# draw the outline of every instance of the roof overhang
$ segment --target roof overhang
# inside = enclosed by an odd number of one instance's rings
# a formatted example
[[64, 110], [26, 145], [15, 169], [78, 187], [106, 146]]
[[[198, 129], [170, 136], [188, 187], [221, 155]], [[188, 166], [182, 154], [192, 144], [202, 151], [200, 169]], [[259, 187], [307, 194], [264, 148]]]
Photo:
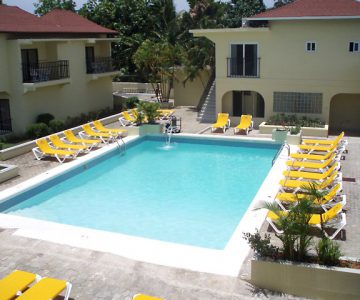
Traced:
[[306, 16], [302, 17], [270, 17], [258, 18], [254, 18], [248, 17], [250, 18], [244, 18], [245, 21], [270, 21], [274, 20], [278, 21], [285, 20], [335, 20], [346, 19], [344, 20], [351, 19], [360, 19], [360, 16]]
[[52, 39], [50, 38], [46, 38], [48, 39], [17, 39], [18, 43], [22, 45], [26, 45], [38, 42], [64, 42], [62, 43], [76, 41], [82, 41], [91, 44], [95, 43], [99, 41], [106, 41], [115, 42], [119, 40], [119, 38], [81, 38], [69, 39], [71, 38], [66, 39], [64, 38], [60, 39], [56, 38]]
[[268, 32], [270, 29], [266, 27], [253, 28], [249, 27], [242, 27], [238, 28], [228, 28], [208, 29], [198, 29], [190, 30], [189, 32], [193, 34], [195, 36], [200, 37], [198, 36], [203, 36], [209, 34], [228, 33], [238, 33], [243, 32], [241, 33], [250, 32]]

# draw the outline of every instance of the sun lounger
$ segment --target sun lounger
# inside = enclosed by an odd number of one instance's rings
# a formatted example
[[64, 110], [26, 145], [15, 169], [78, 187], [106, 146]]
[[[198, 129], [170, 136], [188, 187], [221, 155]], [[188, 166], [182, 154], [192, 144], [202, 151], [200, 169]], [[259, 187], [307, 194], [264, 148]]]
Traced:
[[166, 109], [158, 109], [160, 110], [156, 110], [158, 111], [160, 115], [159, 117], [161, 120], [165, 120], [170, 118], [174, 113], [175, 112], [174, 110]]
[[77, 151], [58, 149], [56, 149], [50, 146], [50, 145], [45, 138], [36, 141], [36, 143], [38, 147], [33, 148], [32, 150], [37, 160], [41, 160], [43, 157], [48, 156], [54, 157], [61, 163], [63, 163], [67, 158], [74, 159], [75, 159], [78, 153]]
[[[342, 213], [343, 205], [342, 203], [338, 203], [330, 209], [322, 214], [311, 214], [308, 224], [321, 229], [321, 224], [323, 224], [323, 227], [335, 227], [336, 231], [330, 236], [325, 231], [324, 233], [328, 238], [332, 239], [336, 237], [336, 236], [346, 224], [346, 217], [345, 213]], [[277, 227], [276, 223], [281, 217], [285, 217], [289, 212], [283, 211], [276, 213], [272, 211], [269, 211], [266, 219], [274, 230], [280, 234], [284, 232], [281, 229]]]
[[302, 143], [302, 144], [311, 145], [333, 145], [336, 143], [347, 143], [344, 139], [343, 141], [344, 133], [343, 131], [337, 138], [333, 140], [329, 140], [313, 139], [304, 139]]
[[321, 162], [305, 161], [289, 160], [286, 162], [287, 166], [291, 169], [299, 169], [301, 170], [305, 168], [308, 169], [315, 169], [320, 172], [323, 172], [336, 162], [340, 160], [338, 156], [334, 153], [331, 157], [326, 160], [327, 161]]
[[108, 133], [95, 131], [90, 125], [91, 124], [86, 124], [82, 125], [82, 127], [84, 130], [79, 133], [80, 137], [85, 138], [93, 137], [94, 138], [98, 138], [102, 140], [102, 142], [106, 143], [113, 142], [115, 141], [117, 134]]
[[309, 161], [323, 162], [329, 158], [331, 157], [334, 153], [339, 160], [340, 160], [340, 158], [344, 150], [345, 150], [344, 147], [339, 148], [341, 149], [335, 149], [334, 151], [328, 152], [325, 154], [314, 154], [298, 153], [294, 153], [290, 154], [290, 158], [296, 160], [301, 160], [306, 161], [311, 160]]
[[339, 170], [341, 164], [337, 162], [330, 168], [325, 172], [315, 172], [295, 171], [291, 171], [287, 170], [282, 174], [286, 177], [293, 178], [301, 178], [310, 179], [314, 180], [321, 181], [325, 180], [328, 177], [335, 171]]
[[217, 129], [222, 129], [225, 134], [225, 130], [230, 127], [230, 123], [229, 114], [227, 113], [219, 113], [218, 116], [217, 122], [211, 126], [211, 132], [212, 132]]
[[166, 299], [151, 296], [143, 294], [136, 294], [133, 298], [133, 300], [164, 300]]
[[68, 300], [70, 295], [72, 285], [64, 280], [61, 280], [53, 278], [43, 278], [17, 298], [17, 300], [48, 300], [53, 299], [58, 296], [66, 289], [66, 294], [65, 292], [64, 300]]
[[122, 117], [119, 118], [119, 121], [122, 126], [129, 126], [136, 125], [136, 116], [134, 115], [135, 116], [130, 115], [128, 111], [123, 111], [122, 113]]
[[234, 134], [241, 131], [245, 131], [246, 135], [250, 132], [249, 131], [253, 129], [253, 126], [252, 115], [242, 115], [240, 119], [240, 121], [239, 125], [234, 128]]
[[101, 142], [101, 140], [99, 139], [84, 139], [76, 137], [76, 135], [70, 130], [66, 130], [65, 129], [64, 134], [67, 140], [73, 143], [78, 143], [89, 147], [89, 151], [90, 150], [94, 147], [97, 147]]
[[324, 189], [328, 190], [335, 184], [342, 180], [342, 174], [337, 171], [336, 171], [332, 173], [332, 175], [325, 180], [321, 182], [305, 180], [298, 180], [284, 179], [280, 181], [280, 190], [285, 193], [285, 189], [292, 190], [293, 190], [292, 193], [296, 193], [301, 190], [306, 190], [307, 188], [311, 188], [312, 184], [317, 183], [319, 189]]
[[[342, 189], [342, 182], [338, 183], [332, 188], [329, 191], [322, 199], [314, 199], [314, 204], [319, 205], [326, 211], [330, 207], [334, 206], [333, 202], [337, 203], [342, 202], [344, 206], [346, 203], [346, 195], [339, 195]], [[284, 206], [284, 204], [296, 204], [304, 199], [311, 199], [312, 195], [301, 193], [295, 193], [297, 194], [292, 193], [280, 192], [276, 195], [275, 200], [278, 204], [283, 210], [288, 210]]]
[[127, 136], [128, 131], [123, 129], [115, 128], [108, 128], [104, 126], [100, 120], [97, 120], [93, 122], [96, 130], [100, 131], [98, 132], [103, 132], [113, 134], [118, 136], [119, 137], [123, 137]]
[[337, 151], [344, 151], [345, 147], [345, 145], [338, 143], [340, 142], [336, 142], [330, 145], [299, 145], [299, 149], [301, 152], [305, 152], [309, 154], [313, 154], [313, 152], [325, 152], [325, 153]]
[[73, 144], [65, 143], [59, 136], [55, 135], [51, 135], [49, 138], [53, 145], [59, 149], [65, 149], [75, 151], [79, 152], [77, 153], [84, 152], [89, 152], [89, 147], [82, 145], [77, 144]]
[[36, 274], [20, 270], [16, 270], [12, 272], [12, 273], [0, 280], [0, 300], [8, 300], [13, 299], [21, 293], [30, 286], [34, 282], [39, 280], [41, 278]]

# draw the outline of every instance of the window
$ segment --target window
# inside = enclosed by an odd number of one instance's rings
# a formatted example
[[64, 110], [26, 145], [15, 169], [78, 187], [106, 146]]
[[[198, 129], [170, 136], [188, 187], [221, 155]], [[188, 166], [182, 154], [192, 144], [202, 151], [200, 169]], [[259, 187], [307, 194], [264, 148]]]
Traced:
[[228, 77], [259, 77], [259, 67], [258, 48], [258, 44], [232, 44], [231, 47], [231, 56], [228, 60]]
[[350, 42], [349, 45], [349, 52], [360, 52], [360, 42]]
[[307, 93], [285, 92], [274, 92], [274, 96], [273, 111], [283, 113], [307, 113], [322, 114], [322, 93]]
[[254, 117], [263, 118], [264, 114], [265, 105], [263, 97], [259, 93], [252, 91], [233, 91], [233, 116], [240, 116], [244, 114], [249, 114]]
[[11, 120], [10, 109], [9, 100], [7, 99], [0, 99], [0, 134], [5, 133], [11, 132], [12, 130]]
[[36, 49], [22, 49], [21, 52], [22, 64], [23, 78], [23, 82], [31, 82], [34, 75], [35, 70], [39, 68], [38, 55], [38, 50]]
[[306, 42], [306, 51], [309, 52], [315, 52], [316, 50], [316, 43], [314, 42]]
[[94, 64], [95, 62], [95, 51], [94, 47], [85, 47], [86, 64], [87, 66], [87, 73], [93, 73], [93, 70], [95, 66]]

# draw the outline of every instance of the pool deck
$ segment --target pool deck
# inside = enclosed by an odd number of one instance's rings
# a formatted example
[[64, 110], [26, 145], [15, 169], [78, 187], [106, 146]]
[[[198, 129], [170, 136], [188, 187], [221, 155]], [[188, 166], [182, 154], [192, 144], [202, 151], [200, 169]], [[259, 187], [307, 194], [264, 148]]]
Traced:
[[[131, 299], [135, 293], [146, 293], [169, 299], [249, 299], [255, 296], [261, 299], [297, 299], [296, 297], [288, 296], [257, 289], [247, 282], [250, 272], [249, 255], [240, 272], [238, 277], [232, 277], [196, 272], [135, 261], [111, 254], [84, 249], [13, 235], [14, 230], [7, 229], [0, 231], [0, 251], [2, 255], [0, 259], [0, 278], [16, 269], [21, 269], [36, 272], [43, 276], [50, 276], [66, 279], [73, 284], [71, 299]], [[342, 171], [345, 178], [354, 178], [356, 182], [343, 181], [344, 191], [347, 196], [347, 210], [346, 241], [339, 241], [346, 256], [360, 257], [360, 205], [359, 201], [360, 163], [359, 157], [360, 151], [360, 138], [354, 137], [348, 137], [349, 144], [347, 148], [349, 153], [344, 155], [346, 159], [342, 161]], [[6, 163], [19, 165], [21, 176], [0, 184], [0, 191], [6, 189], [57, 166], [57, 162], [48, 160], [40, 161], [35, 160], [31, 152], [6, 161]], [[209, 124], [201, 124], [196, 121], [196, 113], [193, 108], [183, 107], [176, 109], [176, 115], [182, 117], [182, 132], [189, 133], [210, 133]], [[270, 137], [253, 130], [249, 136], [258, 137]], [[267, 231], [268, 225], [264, 223], [261, 231]], [[233, 135], [232, 131], [228, 130], [225, 135]], [[213, 135], [223, 135], [221, 132]]]

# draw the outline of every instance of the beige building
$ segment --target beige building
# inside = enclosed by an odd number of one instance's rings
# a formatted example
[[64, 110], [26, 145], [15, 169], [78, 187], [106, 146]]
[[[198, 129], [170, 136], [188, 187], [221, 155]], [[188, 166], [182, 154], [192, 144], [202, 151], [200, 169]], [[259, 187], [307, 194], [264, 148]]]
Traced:
[[51, 113], [56, 119], [65, 120], [67, 116], [74, 116], [108, 107], [113, 107], [112, 90], [112, 77], [120, 72], [115, 70], [111, 57], [111, 43], [116, 32], [100, 26], [70, 11], [55, 10], [41, 17], [33, 15], [14, 6], [0, 5], [0, 134], [11, 132], [18, 134], [24, 133], [28, 124], [35, 122], [37, 116], [42, 113]]
[[216, 44], [216, 112], [229, 112], [234, 123], [239, 121], [240, 114], [253, 114], [256, 126], [276, 113], [294, 114], [320, 119], [330, 124], [330, 129], [337, 130], [360, 131], [360, 2], [353, 0], [336, 1], [332, 0], [297, 0], [291, 4], [259, 14], [247, 19], [242, 28], [224, 29], [192, 30], [193, 35], [206, 37]]

